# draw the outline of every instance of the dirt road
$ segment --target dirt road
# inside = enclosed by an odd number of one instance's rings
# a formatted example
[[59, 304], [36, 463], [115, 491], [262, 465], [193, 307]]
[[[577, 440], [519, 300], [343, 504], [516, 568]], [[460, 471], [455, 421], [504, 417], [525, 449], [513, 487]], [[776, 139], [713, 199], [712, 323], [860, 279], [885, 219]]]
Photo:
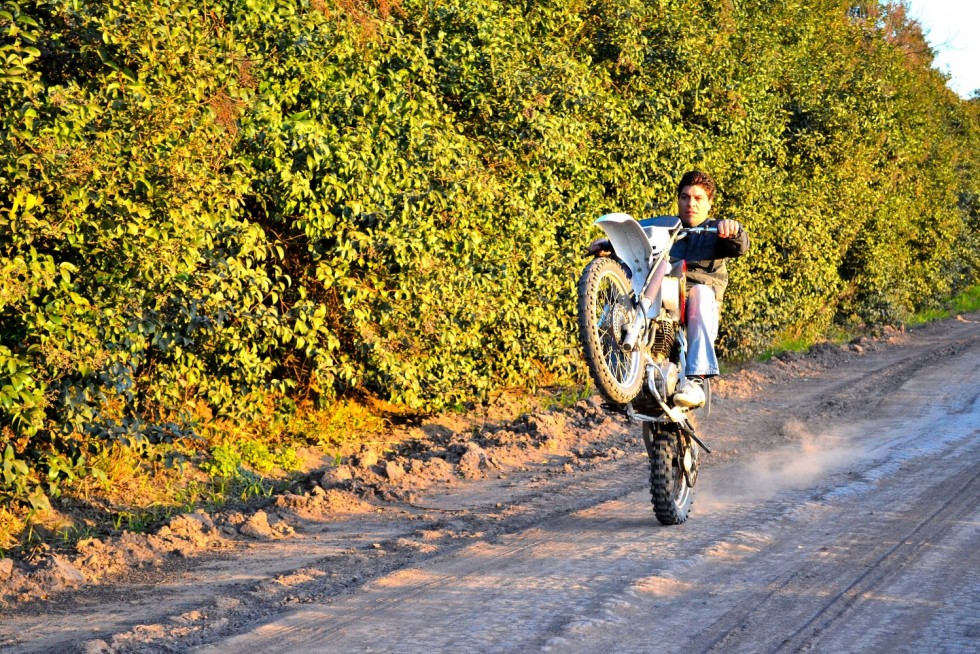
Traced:
[[980, 652], [980, 315], [974, 314], [857, 346], [831, 347], [731, 374], [702, 429], [714, 450], [702, 470], [691, 519], [680, 527], [659, 527], [649, 506], [645, 459], [637, 428], [617, 422], [598, 423], [594, 458], [561, 450], [481, 479], [435, 487], [408, 503], [378, 503], [359, 513], [297, 523], [296, 535], [150, 569], [113, 585], [82, 589], [8, 612], [0, 622], [0, 650], [7, 652], [656, 652]]

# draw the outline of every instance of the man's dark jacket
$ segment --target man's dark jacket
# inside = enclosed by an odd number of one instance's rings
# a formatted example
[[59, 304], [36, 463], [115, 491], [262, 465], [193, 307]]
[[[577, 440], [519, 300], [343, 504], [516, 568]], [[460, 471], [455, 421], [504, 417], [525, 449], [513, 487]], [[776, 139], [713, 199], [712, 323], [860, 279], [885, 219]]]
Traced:
[[[682, 240], [674, 244], [670, 253], [671, 259], [684, 259], [687, 263], [687, 288], [694, 284], [705, 284], [714, 289], [717, 301], [721, 302], [728, 283], [728, 272], [725, 264], [726, 259], [741, 256], [749, 249], [749, 239], [747, 233], [740, 226], [737, 235], [730, 239], [723, 239], [715, 233], [702, 233], [690, 234]], [[709, 219], [698, 225], [704, 227], [716, 227], [720, 219]]]

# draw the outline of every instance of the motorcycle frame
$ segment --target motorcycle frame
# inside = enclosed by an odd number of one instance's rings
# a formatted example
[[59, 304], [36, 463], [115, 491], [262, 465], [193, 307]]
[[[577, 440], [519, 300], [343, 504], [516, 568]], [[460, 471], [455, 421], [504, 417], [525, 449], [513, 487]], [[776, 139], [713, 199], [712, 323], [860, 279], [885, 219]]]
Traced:
[[[701, 227], [684, 228], [678, 217], [664, 216], [660, 218], [674, 220], [671, 226], [651, 225], [643, 226], [630, 215], [623, 213], [610, 213], [602, 216], [594, 222], [605, 232], [617, 259], [630, 270], [632, 292], [631, 302], [633, 311], [643, 312], [645, 321], [658, 318], [663, 311], [663, 294], [660, 288], [650, 306], [645, 308], [642, 299], [649, 299], [645, 294], [652, 283], [661, 283], [671, 270], [669, 263], [670, 250], [675, 243], [692, 233], [717, 233], [717, 228]], [[701, 448], [710, 453], [710, 449], [697, 435], [691, 426], [684, 409], [667, 405], [666, 400], [653, 388], [653, 395], [664, 414], [659, 418], [636, 413], [630, 404], [627, 408], [627, 415], [633, 421], [676, 424], [682, 432], [694, 440]], [[683, 328], [678, 331], [681, 371], [683, 378], [686, 360], [686, 332]], [[685, 316], [679, 315], [678, 323], [683, 325]]]

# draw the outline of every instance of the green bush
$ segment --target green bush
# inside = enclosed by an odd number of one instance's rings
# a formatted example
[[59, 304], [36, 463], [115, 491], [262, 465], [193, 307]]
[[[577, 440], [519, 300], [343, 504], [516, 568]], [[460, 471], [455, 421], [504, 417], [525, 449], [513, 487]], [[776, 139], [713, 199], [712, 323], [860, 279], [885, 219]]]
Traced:
[[5, 463], [2, 493], [22, 495], [19, 461], [43, 467], [51, 455], [79, 449], [78, 435], [127, 444], [166, 442], [193, 436], [203, 415], [248, 422], [275, 398], [325, 403], [359, 392], [422, 411], [463, 404], [499, 389], [584, 381], [574, 325], [575, 284], [593, 218], [612, 210], [642, 215], [672, 211], [674, 180], [693, 166], [710, 170], [720, 183], [719, 212], [745, 223], [755, 243], [748, 257], [733, 263], [721, 344], [726, 356], [763, 350], [777, 334], [811, 335], [841, 321], [888, 322], [939, 303], [975, 280], [978, 253], [978, 101], [962, 101], [947, 90], [916, 24], [905, 19], [903, 6], [867, 2], [728, 0], [559, 0], [531, 3], [498, 0], [306, 1], [40, 0], [28, 6], [7, 2], [0, 14], [0, 275], [0, 419], [6, 444], [19, 443]]

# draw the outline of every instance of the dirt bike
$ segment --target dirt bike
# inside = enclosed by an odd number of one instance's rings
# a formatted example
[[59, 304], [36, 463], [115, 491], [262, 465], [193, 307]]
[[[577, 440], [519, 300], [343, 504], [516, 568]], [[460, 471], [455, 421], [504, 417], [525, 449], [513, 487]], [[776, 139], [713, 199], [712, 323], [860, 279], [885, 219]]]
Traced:
[[[664, 525], [680, 524], [688, 518], [699, 469], [699, 450], [711, 451], [696, 433], [690, 418], [691, 409], [675, 405], [672, 398], [684, 381], [687, 345], [685, 326], [685, 261], [671, 262], [669, 254], [673, 244], [692, 233], [717, 232], [716, 228], [703, 227], [685, 228], [676, 216], [661, 216], [637, 221], [625, 213], [606, 214], [594, 222], [606, 232], [611, 252], [601, 252], [585, 267], [578, 285], [578, 323], [586, 361], [597, 388], [613, 408], [625, 411], [632, 422], [640, 421], [651, 468], [650, 478], [651, 498], [656, 518]], [[710, 387], [705, 379], [706, 407], [710, 411]]]

